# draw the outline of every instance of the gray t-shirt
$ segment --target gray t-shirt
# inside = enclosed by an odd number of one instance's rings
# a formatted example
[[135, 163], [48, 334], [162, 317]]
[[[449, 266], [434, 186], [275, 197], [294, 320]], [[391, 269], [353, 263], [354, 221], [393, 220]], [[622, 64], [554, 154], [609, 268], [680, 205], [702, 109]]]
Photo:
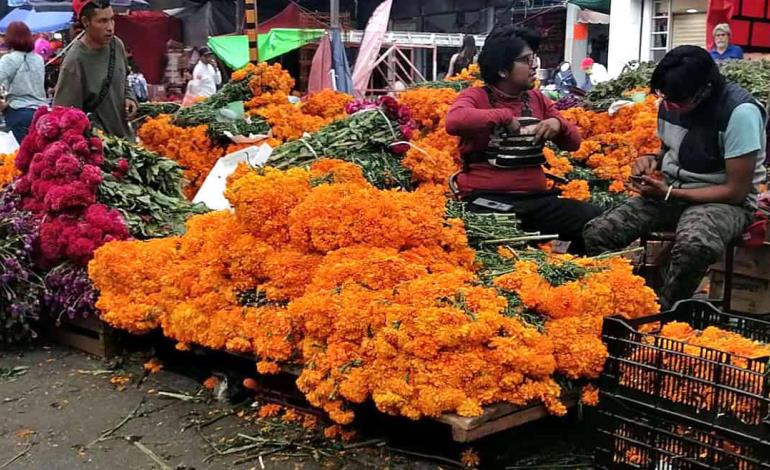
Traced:
[[[767, 172], [764, 166], [766, 151], [766, 136], [765, 125], [761, 112], [755, 104], [749, 103], [743, 103], [734, 108], [730, 116], [725, 132], [719, 131], [719, 145], [726, 160], [743, 156], [748, 154], [753, 155], [756, 161], [753, 182], [753, 187], [744, 204], [751, 209], [756, 209], [760, 185], [766, 182]], [[687, 171], [681, 167], [678, 157], [680, 146], [687, 132], [685, 128], [659, 118], [658, 123], [658, 134], [662, 142], [668, 149], [663, 158], [662, 165], [662, 171], [668, 183], [676, 187], [689, 188], [696, 188], [724, 184], [728, 181], [726, 171], [704, 174]]]
[[89, 109], [90, 105], [96, 101], [108, 73], [110, 54], [110, 45], [94, 49], [88, 47], [81, 41], [76, 41], [66, 55], [61, 68], [54, 98], [54, 105], [78, 107], [87, 113], [91, 113], [92, 122], [107, 133], [119, 137], [129, 138], [133, 136], [125, 112], [125, 99], [135, 100], [133, 93], [128, 85], [127, 76], [128, 68], [125, 47], [120, 39], [114, 37], [115, 57], [113, 74], [105, 99], [94, 109]]
[[26, 53], [18, 51], [13, 51], [0, 58], [0, 85], [5, 86], [8, 91], [7, 100], [9, 106], [14, 109], [36, 108], [47, 105], [44, 83], [45, 74], [44, 69], [44, 63], [42, 57], [33, 52]]

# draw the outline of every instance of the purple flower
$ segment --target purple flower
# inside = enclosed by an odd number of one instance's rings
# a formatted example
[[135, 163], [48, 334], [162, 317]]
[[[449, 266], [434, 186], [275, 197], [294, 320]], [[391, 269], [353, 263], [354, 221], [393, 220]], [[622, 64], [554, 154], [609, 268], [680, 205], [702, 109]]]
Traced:
[[0, 192], [0, 348], [21, 344], [35, 336], [30, 326], [30, 320], [38, 318], [40, 310], [40, 298], [42, 294], [42, 282], [35, 271], [33, 263], [33, 248], [36, 244], [39, 225], [38, 219], [32, 214], [22, 210], [20, 199], [8, 188]]

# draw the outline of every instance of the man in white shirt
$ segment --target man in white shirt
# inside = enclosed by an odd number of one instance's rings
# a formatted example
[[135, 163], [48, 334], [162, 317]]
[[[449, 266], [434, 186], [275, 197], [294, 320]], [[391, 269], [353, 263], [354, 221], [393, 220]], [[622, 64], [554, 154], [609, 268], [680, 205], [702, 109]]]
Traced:
[[608, 72], [604, 65], [597, 63], [590, 57], [586, 57], [581, 63], [581, 67], [586, 75], [586, 79], [582, 88], [586, 91], [589, 91], [596, 85], [610, 80]]
[[199, 89], [198, 96], [209, 97], [215, 94], [217, 90], [217, 86], [222, 83], [222, 77], [213, 54], [206, 46], [199, 50], [200, 58], [193, 71], [193, 80], [198, 80]]

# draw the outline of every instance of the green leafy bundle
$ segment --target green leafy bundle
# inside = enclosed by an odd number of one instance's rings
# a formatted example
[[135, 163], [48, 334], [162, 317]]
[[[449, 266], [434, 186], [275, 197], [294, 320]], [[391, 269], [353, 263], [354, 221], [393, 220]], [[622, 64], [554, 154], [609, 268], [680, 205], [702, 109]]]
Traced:
[[270, 126], [262, 117], [252, 116], [247, 119], [241, 119], [233, 121], [220, 122], [214, 121], [208, 124], [208, 134], [212, 141], [219, 143], [229, 143], [230, 139], [226, 134], [228, 132], [233, 135], [241, 135], [245, 136], [254, 135], [267, 135], [270, 131]]
[[136, 118], [140, 119], [148, 117], [156, 117], [163, 114], [174, 114], [180, 110], [180, 106], [178, 103], [168, 102], [147, 102], [138, 104], [137, 114]]
[[770, 98], [770, 60], [753, 61], [743, 60], [737, 61], [733, 60], [722, 63], [721, 68], [721, 72], [727, 79], [736, 83], [751, 93], [758, 100], [766, 104]]
[[589, 106], [595, 110], [606, 110], [615, 101], [622, 98], [624, 92], [641, 87], [648, 87], [652, 74], [656, 65], [654, 62], [629, 62], [617, 78], [595, 85], [587, 95], [586, 100]]
[[454, 90], [458, 92], [463, 90], [472, 86], [473, 82], [471, 81], [458, 81], [439, 80], [433, 81], [420, 82], [409, 88], [426, 88], [430, 89], [449, 88]]
[[[206, 212], [205, 206], [195, 205], [186, 200], [182, 192], [183, 177], [182, 168], [175, 162], [143, 149], [124, 140], [103, 135], [105, 163], [103, 167], [104, 171], [104, 179], [99, 189], [98, 197], [99, 201], [121, 212], [133, 236], [144, 239], [168, 236], [183, 233], [186, 219], [192, 214]], [[121, 171], [121, 160], [128, 162], [128, 171], [123, 175]]]
[[269, 159], [267, 165], [281, 169], [305, 165], [322, 158], [335, 158], [353, 162], [363, 167], [364, 173], [372, 184], [380, 188], [391, 187], [410, 187], [411, 173], [400, 165], [400, 157], [388, 151], [393, 142], [407, 140], [401, 132], [398, 123], [389, 119], [381, 110], [370, 110], [356, 113], [345, 119], [334, 122], [303, 138], [283, 144], [275, 149]]

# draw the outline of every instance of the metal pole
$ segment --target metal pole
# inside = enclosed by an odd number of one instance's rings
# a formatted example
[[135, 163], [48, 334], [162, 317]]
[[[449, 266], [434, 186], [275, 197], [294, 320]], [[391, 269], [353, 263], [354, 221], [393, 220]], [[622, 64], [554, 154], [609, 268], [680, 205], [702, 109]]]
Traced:
[[433, 71], [432, 80], [435, 81], [437, 80], [438, 71], [437, 70], [437, 46], [434, 44], [432, 48], [432, 67]]
[[330, 22], [332, 28], [340, 28], [339, 13], [339, 0], [330, 0]]
[[245, 0], [245, 28], [248, 39], [249, 47], [249, 58], [250, 62], [254, 63], [258, 62], [259, 55], [258, 46], [258, 8], [256, 0]]

